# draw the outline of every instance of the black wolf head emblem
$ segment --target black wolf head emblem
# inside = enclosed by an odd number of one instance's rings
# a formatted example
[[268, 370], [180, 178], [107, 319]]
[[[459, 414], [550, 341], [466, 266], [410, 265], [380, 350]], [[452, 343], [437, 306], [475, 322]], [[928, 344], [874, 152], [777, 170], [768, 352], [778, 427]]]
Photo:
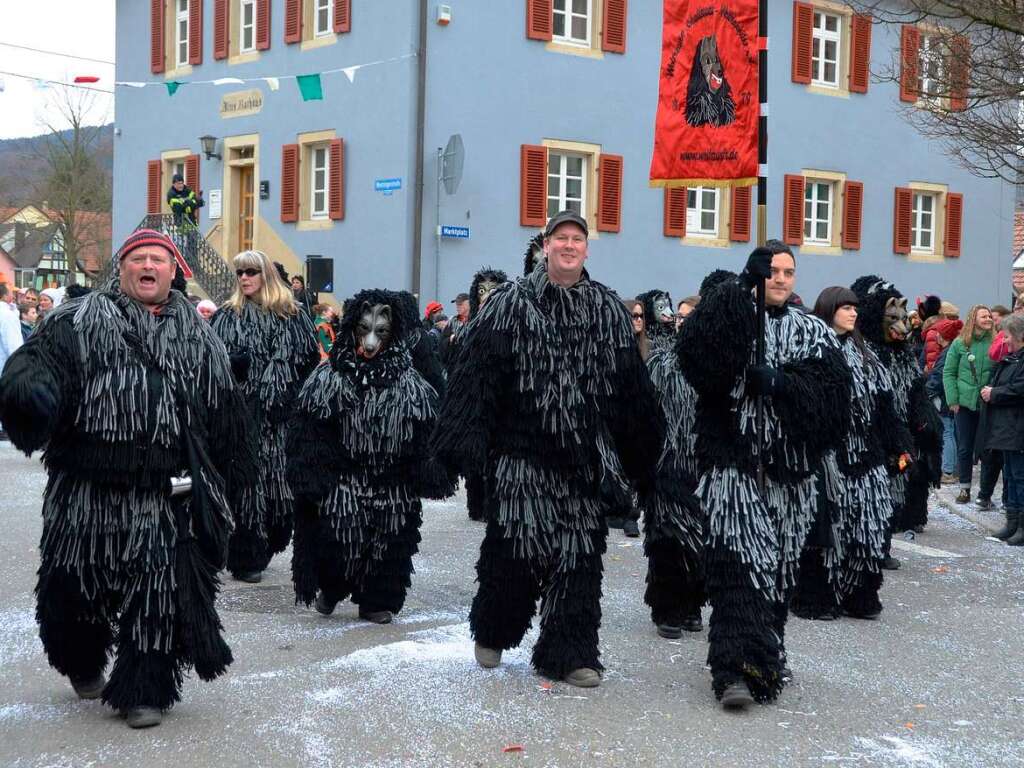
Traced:
[[724, 126], [733, 122], [735, 118], [735, 107], [714, 34], [701, 39], [696, 49], [688, 86], [685, 113], [687, 123], [692, 126], [710, 125]]

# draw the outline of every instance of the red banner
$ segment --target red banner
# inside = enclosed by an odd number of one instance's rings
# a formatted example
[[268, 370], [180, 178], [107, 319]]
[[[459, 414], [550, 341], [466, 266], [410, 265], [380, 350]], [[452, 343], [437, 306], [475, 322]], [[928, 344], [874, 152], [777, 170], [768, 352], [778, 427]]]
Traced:
[[658, 105], [650, 180], [651, 186], [745, 186], [755, 183], [758, 172], [758, 129], [759, 107], [758, 74], [758, 0], [664, 0], [663, 42]]

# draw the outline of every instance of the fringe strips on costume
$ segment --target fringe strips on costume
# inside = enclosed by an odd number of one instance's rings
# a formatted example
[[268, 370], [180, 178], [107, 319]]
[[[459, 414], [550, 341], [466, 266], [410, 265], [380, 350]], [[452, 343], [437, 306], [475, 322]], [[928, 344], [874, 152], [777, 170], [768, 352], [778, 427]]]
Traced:
[[403, 606], [413, 571], [412, 560], [420, 542], [421, 495], [440, 499], [454, 492], [453, 482], [428, 455], [428, 437], [436, 416], [436, 392], [413, 367], [411, 358], [404, 345], [396, 341], [368, 362], [356, 358], [348, 335], [344, 347], [337, 343], [330, 360], [320, 365], [306, 383], [297, 401], [297, 414], [289, 429], [290, 477], [300, 503], [293, 554], [293, 579], [297, 601], [310, 605], [319, 587], [331, 602], [349, 597], [365, 609], [398, 612]]
[[600, 670], [598, 645], [602, 566], [607, 531], [601, 485], [604, 474], [602, 456], [617, 455], [625, 475], [640, 486], [649, 486], [664, 434], [660, 415], [621, 300], [586, 276], [570, 289], [551, 284], [542, 263], [526, 277], [497, 288], [467, 330], [432, 442], [445, 463], [464, 474], [483, 473], [489, 481], [486, 505], [487, 530], [477, 566], [479, 586], [470, 615], [471, 630], [478, 643], [497, 650], [518, 646], [529, 627], [540, 597], [541, 633], [533, 652], [533, 665], [556, 679], [582, 666]]
[[248, 376], [239, 385], [252, 414], [259, 446], [259, 467], [255, 477], [240, 488], [235, 504], [236, 530], [230, 541], [228, 569], [234, 574], [264, 570], [273, 555], [286, 549], [292, 534], [294, 499], [286, 478], [285, 421], [300, 387], [319, 359], [315, 330], [308, 316], [302, 310], [287, 318], [265, 310], [251, 302], [245, 302], [240, 314], [229, 308], [221, 309], [210, 323], [232, 358], [242, 357], [248, 361]]

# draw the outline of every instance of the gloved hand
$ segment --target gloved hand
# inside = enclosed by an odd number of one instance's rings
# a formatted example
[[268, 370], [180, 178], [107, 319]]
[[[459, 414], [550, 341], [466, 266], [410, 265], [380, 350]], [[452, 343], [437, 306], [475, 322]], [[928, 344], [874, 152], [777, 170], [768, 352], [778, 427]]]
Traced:
[[747, 383], [746, 390], [748, 395], [777, 396], [784, 394], [786, 387], [786, 375], [782, 370], [767, 366], [752, 366], [747, 369], [746, 376]]
[[250, 356], [244, 352], [236, 352], [229, 355], [230, 364], [233, 375], [237, 382], [242, 383], [248, 380], [251, 364]]
[[755, 249], [750, 255], [743, 271], [740, 276], [740, 281], [749, 289], [753, 289], [758, 283], [771, 277], [771, 264], [774, 254], [770, 249], [762, 246]]

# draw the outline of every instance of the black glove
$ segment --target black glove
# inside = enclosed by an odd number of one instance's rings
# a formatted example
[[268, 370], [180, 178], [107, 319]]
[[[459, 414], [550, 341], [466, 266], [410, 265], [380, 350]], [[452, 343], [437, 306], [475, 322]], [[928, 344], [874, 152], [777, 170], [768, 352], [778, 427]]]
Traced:
[[783, 371], [769, 366], [752, 366], [747, 369], [746, 376], [747, 383], [746, 390], [748, 395], [779, 396], [785, 393], [786, 387], [786, 376]]
[[229, 355], [230, 364], [233, 375], [236, 381], [240, 383], [247, 382], [251, 365], [251, 360], [249, 355], [244, 352], [237, 352]]
[[771, 264], [774, 254], [771, 250], [765, 247], [757, 247], [750, 255], [743, 271], [740, 276], [740, 281], [749, 289], [753, 289], [758, 283], [771, 277]]

